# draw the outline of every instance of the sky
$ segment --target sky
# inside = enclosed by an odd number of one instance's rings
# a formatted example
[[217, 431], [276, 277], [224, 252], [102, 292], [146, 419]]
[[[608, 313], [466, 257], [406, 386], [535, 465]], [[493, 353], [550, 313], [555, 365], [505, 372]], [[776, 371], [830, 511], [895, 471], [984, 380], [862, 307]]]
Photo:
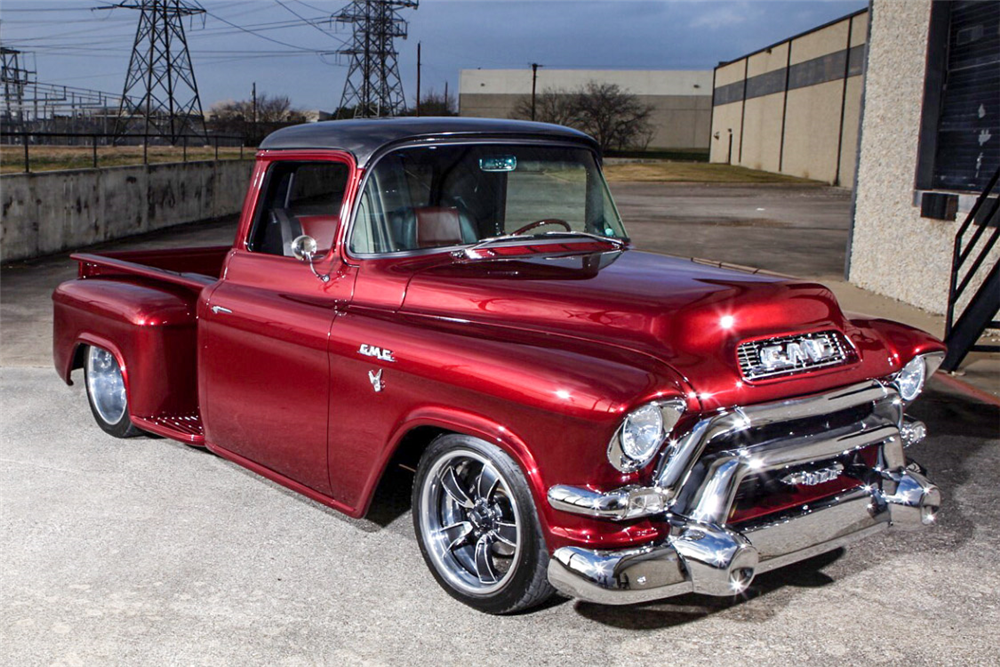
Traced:
[[[528, 69], [533, 61], [553, 69], [707, 69], [868, 6], [865, 0], [531, 0], [420, 0], [418, 8], [400, 13], [409, 23], [407, 40], [396, 39], [401, 77], [408, 102], [415, 94], [417, 42], [422, 43], [422, 88], [457, 93], [460, 69]], [[297, 108], [333, 111], [339, 104], [347, 71], [346, 60], [334, 54], [350, 37], [350, 26], [327, 22], [348, 0], [200, 0], [207, 14], [184, 21], [186, 33], [204, 110], [218, 101], [248, 99], [254, 81], [259, 94], [286, 95]], [[91, 10], [112, 0], [2, 0], [0, 7], [0, 44], [25, 52], [39, 82], [88, 88], [121, 94], [140, 12], [124, 8]]]

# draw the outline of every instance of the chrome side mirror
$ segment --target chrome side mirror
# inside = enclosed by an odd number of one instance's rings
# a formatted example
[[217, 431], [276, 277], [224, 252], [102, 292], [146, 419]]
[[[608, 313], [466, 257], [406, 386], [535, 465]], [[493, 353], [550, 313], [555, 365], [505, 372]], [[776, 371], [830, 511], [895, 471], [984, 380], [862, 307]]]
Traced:
[[311, 262], [316, 255], [318, 249], [318, 245], [315, 239], [307, 235], [302, 235], [295, 238], [291, 244], [291, 250], [294, 256], [301, 261]]
[[315, 239], [307, 235], [302, 235], [295, 238], [291, 244], [291, 250], [294, 257], [301, 261], [307, 262], [311, 270], [315, 276], [325, 283], [330, 280], [330, 276], [319, 274], [316, 270], [313, 263], [315, 259], [319, 259], [318, 250], [318, 245]]

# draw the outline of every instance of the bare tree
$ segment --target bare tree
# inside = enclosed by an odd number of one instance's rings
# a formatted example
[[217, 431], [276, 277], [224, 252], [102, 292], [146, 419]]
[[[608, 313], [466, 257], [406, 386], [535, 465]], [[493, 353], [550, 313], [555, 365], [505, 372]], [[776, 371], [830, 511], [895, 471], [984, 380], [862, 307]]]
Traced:
[[645, 149], [652, 137], [652, 126], [649, 119], [653, 109], [652, 106], [642, 104], [637, 96], [626, 91], [616, 84], [600, 83], [591, 81], [575, 94], [576, 101], [578, 128], [594, 137], [600, 145], [602, 150], [615, 149], [621, 150], [634, 147]]
[[[421, 95], [420, 106], [420, 110], [421, 116], [453, 116], [457, 115], [457, 102], [454, 95], [449, 93], [446, 98], [444, 93], [437, 92], [434, 88], [430, 88], [427, 92]], [[408, 115], [415, 115], [415, 108], [412, 106], [408, 111]]]
[[[548, 89], [536, 95], [535, 106], [535, 119], [540, 122], [553, 123], [563, 125], [573, 125], [577, 118], [577, 112], [575, 94], [563, 89]], [[531, 99], [530, 95], [525, 95], [517, 101], [510, 117], [518, 119], [528, 119], [532, 118]]]
[[247, 135], [253, 131], [255, 122], [258, 131], [267, 131], [278, 126], [305, 122], [306, 118], [302, 111], [292, 107], [290, 100], [287, 96], [270, 96], [263, 94], [257, 97], [256, 116], [255, 117], [253, 100], [225, 101], [213, 104], [209, 111], [211, 125], [217, 132]]
[[[642, 103], [637, 96], [615, 84], [592, 81], [575, 90], [550, 89], [536, 95], [535, 116], [537, 120], [570, 126], [590, 134], [600, 145], [603, 152], [612, 149], [621, 150], [631, 148], [646, 149], [652, 137], [653, 129], [650, 117], [654, 107]], [[531, 96], [523, 96], [516, 104], [511, 118], [527, 119], [531, 117]]]

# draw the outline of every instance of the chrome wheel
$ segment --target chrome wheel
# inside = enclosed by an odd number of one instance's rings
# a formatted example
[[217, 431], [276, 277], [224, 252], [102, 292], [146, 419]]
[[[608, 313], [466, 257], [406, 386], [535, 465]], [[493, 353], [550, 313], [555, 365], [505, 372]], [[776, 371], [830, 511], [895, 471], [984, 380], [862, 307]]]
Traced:
[[434, 461], [425, 478], [419, 495], [420, 527], [428, 556], [437, 572], [454, 588], [470, 595], [487, 595], [499, 590], [514, 576], [520, 553], [520, 517], [518, 504], [508, 482], [489, 459], [472, 450], [462, 448], [448, 451]]
[[117, 360], [109, 351], [90, 345], [86, 360], [86, 384], [93, 408], [100, 418], [109, 426], [118, 424], [125, 415], [127, 405], [126, 390], [123, 376]]

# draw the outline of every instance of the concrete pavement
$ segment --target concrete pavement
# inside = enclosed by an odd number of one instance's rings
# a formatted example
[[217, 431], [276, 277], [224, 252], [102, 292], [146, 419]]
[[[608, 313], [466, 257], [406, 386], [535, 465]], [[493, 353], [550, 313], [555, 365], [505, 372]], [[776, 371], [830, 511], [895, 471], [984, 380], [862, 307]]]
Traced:
[[0, 529], [3, 599], [0, 609], [0, 665], [515, 665], [788, 665], [807, 660], [813, 667], [852, 665], [994, 665], [1000, 638], [1000, 600], [997, 595], [1000, 510], [995, 483], [1000, 473], [997, 409], [931, 391], [913, 410], [929, 424], [931, 437], [911, 454], [928, 464], [945, 497], [938, 527], [924, 533], [886, 533], [838, 552], [758, 577], [747, 599], [721, 600], [691, 595], [638, 607], [613, 608], [563, 600], [526, 615], [498, 618], [475, 613], [444, 594], [426, 570], [413, 536], [405, 478], [383, 489], [368, 520], [350, 520], [217, 457], [166, 439], [113, 440], [94, 425], [79, 376], [75, 387], [64, 387], [49, 368], [0, 368], [0, 390], [3, 394]]

